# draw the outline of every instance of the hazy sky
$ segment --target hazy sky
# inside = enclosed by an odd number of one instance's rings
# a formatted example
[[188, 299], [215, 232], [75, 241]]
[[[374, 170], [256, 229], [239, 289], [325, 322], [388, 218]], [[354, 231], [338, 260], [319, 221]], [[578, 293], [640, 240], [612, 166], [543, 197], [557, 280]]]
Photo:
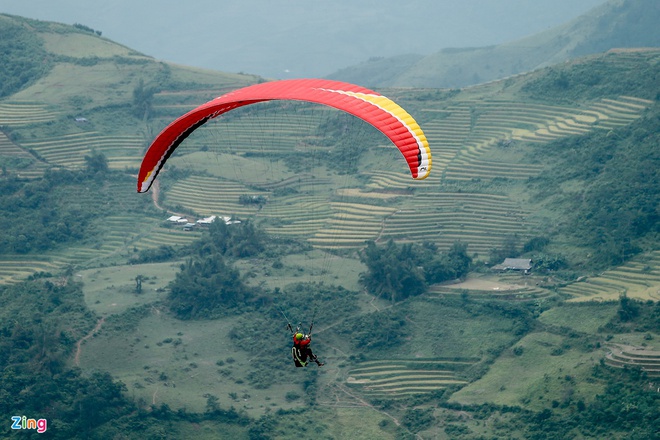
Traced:
[[0, 12], [68, 24], [80, 23], [102, 32], [105, 37], [156, 58], [177, 63], [231, 72], [246, 72], [274, 78], [322, 76], [373, 57], [410, 53], [427, 54], [449, 47], [487, 46], [514, 40], [566, 22], [607, 1], [605, 0], [294, 0], [0, 0]]

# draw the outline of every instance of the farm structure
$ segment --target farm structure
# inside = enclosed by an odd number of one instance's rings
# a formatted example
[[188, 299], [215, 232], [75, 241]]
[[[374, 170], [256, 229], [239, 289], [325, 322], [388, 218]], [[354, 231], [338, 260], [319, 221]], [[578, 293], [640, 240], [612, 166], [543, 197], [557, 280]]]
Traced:
[[519, 271], [525, 274], [529, 274], [533, 266], [531, 259], [515, 258], [506, 258], [503, 262], [492, 267], [493, 270], [498, 271]]

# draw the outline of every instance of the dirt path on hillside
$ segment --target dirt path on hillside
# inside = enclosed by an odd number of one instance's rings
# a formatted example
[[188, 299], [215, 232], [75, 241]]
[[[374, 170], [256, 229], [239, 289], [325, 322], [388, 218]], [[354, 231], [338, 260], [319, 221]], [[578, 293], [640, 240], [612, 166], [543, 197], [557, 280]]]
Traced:
[[[149, 191], [151, 195], [152, 201], [155, 207], [160, 210], [166, 212], [172, 212], [159, 204], [160, 192], [160, 188], [159, 181], [155, 180], [152, 184]], [[183, 214], [177, 213], [171, 213], [177, 215], [184, 216]], [[137, 178], [137, 175], [132, 176]]]
[[94, 336], [95, 333], [99, 331], [105, 321], [105, 317], [102, 317], [97, 323], [97, 325], [85, 336], [78, 341], [76, 345], [75, 363], [76, 366], [79, 366], [80, 356], [81, 355], [82, 343], [86, 340]]
[[[349, 396], [357, 402], [357, 406], [364, 407], [368, 407], [392, 420], [396, 426], [401, 427], [401, 423], [396, 417], [389, 413], [383, 410], [377, 408], [365, 400], [361, 398], [353, 393], [344, 384], [338, 383], [333, 384], [335, 385], [336, 389]], [[422, 437], [409, 431], [404, 427], [403, 427], [408, 433], [414, 435], [416, 439], [422, 440]], [[326, 406], [341, 406], [340, 400], [337, 396], [337, 400], [335, 405], [326, 404]]]
[[397, 211], [395, 212], [390, 214], [384, 217], [382, 221], [381, 220], [381, 225], [380, 230], [377, 236], [374, 240], [375, 243], [379, 243], [380, 240], [385, 230], [385, 223], [392, 217], [397, 213], [401, 211]]
[[163, 211], [167, 211], [166, 209], [162, 207], [159, 203], [160, 190], [159, 185], [159, 181], [154, 181], [151, 188], [151, 196], [155, 207]]
[[152, 200], [155, 207], [160, 210], [170, 214], [175, 215], [182, 217], [188, 217], [190, 214], [179, 213], [172, 211], [161, 205], [159, 201], [160, 199], [160, 189], [159, 180], [155, 180], [150, 189], [151, 195]]

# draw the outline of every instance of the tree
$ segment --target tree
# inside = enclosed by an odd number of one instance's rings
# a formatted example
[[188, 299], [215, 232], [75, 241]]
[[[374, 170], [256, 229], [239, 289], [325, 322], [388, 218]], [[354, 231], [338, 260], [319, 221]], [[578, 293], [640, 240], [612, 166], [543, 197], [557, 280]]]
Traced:
[[220, 254], [213, 254], [206, 257], [188, 260], [177, 274], [175, 279], [170, 285], [170, 291], [167, 300], [172, 311], [181, 319], [189, 319], [210, 318], [225, 315], [231, 310], [239, 305], [243, 306], [253, 298], [254, 290], [248, 287], [242, 280], [238, 270], [230, 266]]
[[142, 292], [142, 282], [144, 278], [142, 275], [137, 275], [135, 279], [136, 283], [136, 290], [135, 288], [136, 294], [141, 294]]
[[153, 96], [158, 92], [158, 88], [154, 86], [149, 87], [145, 86], [144, 80], [140, 79], [133, 91], [133, 100], [134, 114], [145, 121], [150, 118], [153, 110]]
[[640, 309], [639, 304], [634, 300], [629, 298], [625, 292], [620, 295], [619, 302], [619, 308], [617, 311], [619, 318], [622, 322], [628, 322], [633, 320], [639, 315]]
[[455, 242], [446, 254], [437, 251], [437, 247], [433, 243], [396, 245], [392, 239], [385, 246], [379, 247], [372, 241], [368, 242], [360, 257], [362, 262], [367, 266], [368, 271], [360, 275], [360, 282], [374, 295], [389, 297], [392, 301], [396, 301], [425, 292], [428, 284], [459, 278], [468, 273], [473, 259], [467, 255], [467, 243]]
[[87, 172], [93, 175], [105, 175], [109, 170], [108, 162], [106, 156], [101, 152], [93, 151], [91, 155], [84, 156], [86, 167]]
[[391, 239], [385, 247], [380, 248], [372, 241], [368, 242], [367, 247], [361, 255], [361, 261], [367, 265], [368, 271], [360, 276], [361, 283], [374, 295], [389, 297], [392, 302], [423, 293], [427, 287], [422, 271], [416, 266], [412, 251], [412, 245], [405, 245], [400, 248]]
[[237, 224], [227, 225], [223, 220], [216, 220], [209, 227], [210, 240], [199, 242], [196, 250], [199, 255], [206, 255], [218, 253], [224, 256], [231, 256], [241, 258], [256, 256], [264, 250], [267, 239], [265, 233], [248, 220]]

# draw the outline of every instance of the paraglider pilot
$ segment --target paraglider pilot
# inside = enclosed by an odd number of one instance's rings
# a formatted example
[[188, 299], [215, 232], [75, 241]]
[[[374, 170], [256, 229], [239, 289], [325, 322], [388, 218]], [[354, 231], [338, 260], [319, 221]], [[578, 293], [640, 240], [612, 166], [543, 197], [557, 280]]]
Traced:
[[292, 356], [296, 367], [305, 367], [308, 363], [308, 358], [312, 360], [320, 367], [324, 365], [312, 351], [311, 348], [311, 335], [306, 335], [300, 332], [296, 332], [293, 336]]

